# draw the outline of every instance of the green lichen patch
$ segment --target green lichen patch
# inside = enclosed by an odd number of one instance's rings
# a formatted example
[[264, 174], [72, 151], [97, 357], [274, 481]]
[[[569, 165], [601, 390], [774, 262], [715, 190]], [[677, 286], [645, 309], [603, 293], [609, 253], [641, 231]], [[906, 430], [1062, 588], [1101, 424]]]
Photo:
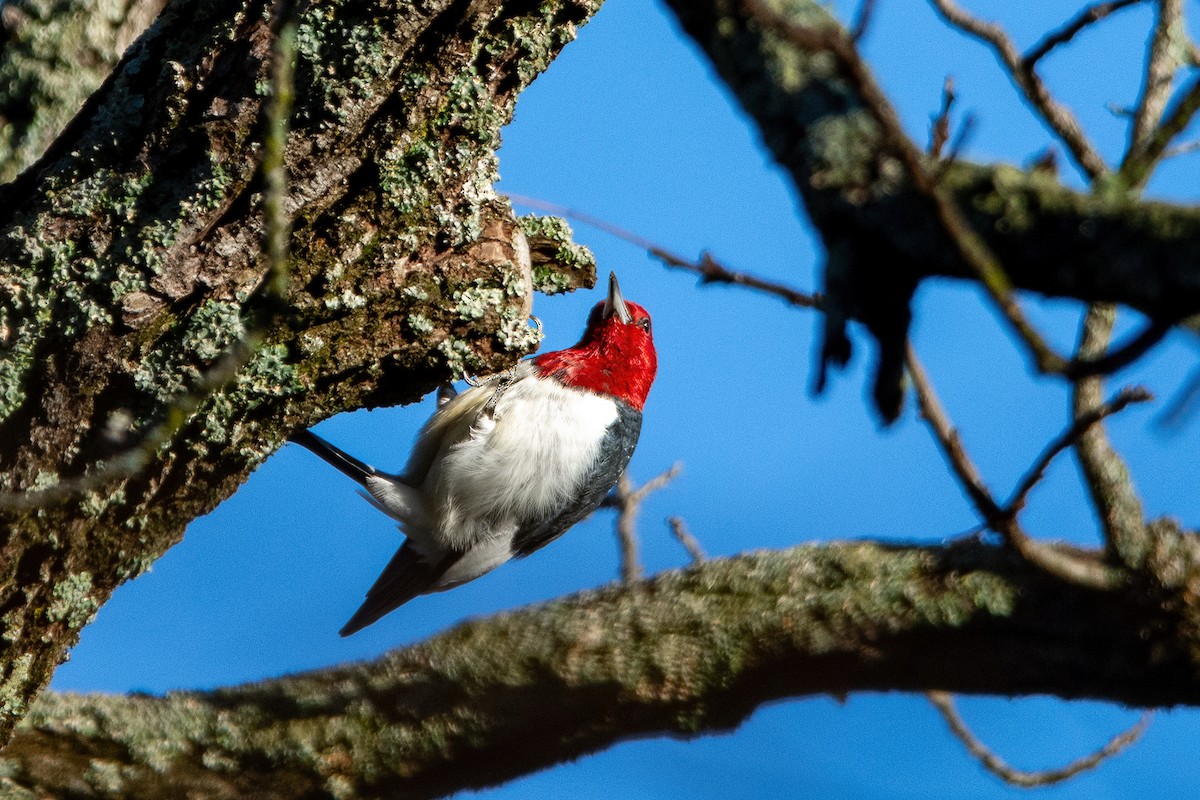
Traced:
[[46, 611], [46, 619], [51, 622], [64, 622], [72, 629], [79, 630], [92, 619], [99, 607], [99, 601], [92, 595], [93, 583], [93, 575], [86, 571], [69, 575], [55, 584], [52, 593], [52, 599]]
[[551, 295], [594, 286], [596, 281], [596, 260], [589, 249], [574, 242], [573, 233], [568, 223], [560, 217], [530, 215], [519, 217], [518, 221], [529, 245], [534, 290], [544, 294]]

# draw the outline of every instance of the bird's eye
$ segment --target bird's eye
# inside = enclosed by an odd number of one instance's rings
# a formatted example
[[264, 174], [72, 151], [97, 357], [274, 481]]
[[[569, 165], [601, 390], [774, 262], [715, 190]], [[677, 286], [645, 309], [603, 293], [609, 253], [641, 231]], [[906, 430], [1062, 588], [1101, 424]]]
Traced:
[[649, 332], [651, 328], [651, 322], [648, 317], [644, 317], [637, 320], [636, 324], [645, 331]]

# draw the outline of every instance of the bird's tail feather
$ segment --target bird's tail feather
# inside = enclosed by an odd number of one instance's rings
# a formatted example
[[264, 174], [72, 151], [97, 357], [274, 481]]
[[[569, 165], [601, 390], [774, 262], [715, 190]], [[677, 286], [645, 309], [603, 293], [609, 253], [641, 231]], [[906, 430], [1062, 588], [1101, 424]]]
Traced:
[[300, 430], [289, 436], [289, 441], [301, 445], [315, 454], [358, 483], [364, 485], [368, 477], [382, 474], [373, 467], [355, 458], [308, 430]]
[[455, 553], [434, 564], [427, 560], [407, 541], [396, 553], [367, 593], [366, 600], [339, 632], [340, 636], [346, 637], [370, 625], [413, 598], [430, 591], [449, 565], [462, 554]]

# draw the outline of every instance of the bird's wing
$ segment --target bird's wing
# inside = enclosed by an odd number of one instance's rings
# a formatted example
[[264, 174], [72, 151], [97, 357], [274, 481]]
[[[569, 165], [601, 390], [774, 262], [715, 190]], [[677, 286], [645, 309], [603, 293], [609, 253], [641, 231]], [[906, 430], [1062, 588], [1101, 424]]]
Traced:
[[493, 414], [499, 397], [507, 387], [535, 373], [536, 369], [530, 361], [523, 361], [507, 372], [492, 376], [476, 386], [441, 401], [437, 411], [424, 426], [411, 453], [404, 475], [405, 481], [414, 486], [421, 486], [435, 461], [451, 446], [479, 432], [481, 423], [487, 423], [489, 415]]
[[578, 502], [549, 517], [529, 522], [521, 527], [512, 539], [513, 557], [524, 557], [555, 540], [571, 527], [592, 513], [602, 502], [617, 481], [630, 460], [640, 433], [642, 414], [623, 403], [617, 403], [618, 417], [608, 429], [601, 444], [599, 458], [581, 482]]
[[346, 637], [371, 624], [415, 597], [433, 590], [438, 580], [463, 554], [454, 550], [434, 562], [427, 559], [407, 540], [395, 554], [367, 593], [365, 601], [339, 632], [340, 636]]

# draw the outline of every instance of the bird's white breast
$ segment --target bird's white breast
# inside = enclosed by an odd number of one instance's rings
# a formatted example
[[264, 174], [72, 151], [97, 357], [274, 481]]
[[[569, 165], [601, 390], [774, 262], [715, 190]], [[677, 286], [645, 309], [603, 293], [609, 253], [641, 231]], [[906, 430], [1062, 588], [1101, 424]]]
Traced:
[[441, 544], [463, 548], [490, 539], [510, 540], [522, 522], [543, 518], [563, 509], [576, 499], [580, 486], [597, 457], [606, 432], [619, 415], [613, 399], [565, 387], [553, 379], [530, 375], [503, 389], [492, 414], [473, 412], [482, 406], [468, 392], [450, 402], [441, 413], [458, 413], [457, 403], [475, 415], [454, 426], [456, 433], [441, 445], [442, 458], [434, 461], [421, 487], [428, 508], [433, 511], [434, 536]]

